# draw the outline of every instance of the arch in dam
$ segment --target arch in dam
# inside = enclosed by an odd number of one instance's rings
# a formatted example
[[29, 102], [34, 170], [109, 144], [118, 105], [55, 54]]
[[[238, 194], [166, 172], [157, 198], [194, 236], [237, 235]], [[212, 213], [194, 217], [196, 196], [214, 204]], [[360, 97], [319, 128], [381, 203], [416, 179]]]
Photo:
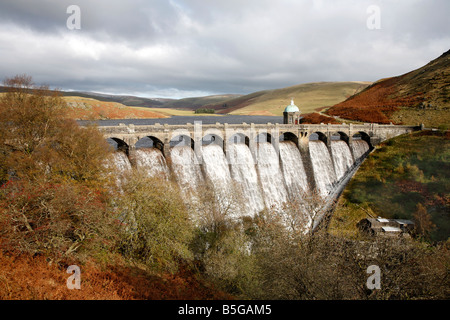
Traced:
[[241, 132], [236, 132], [238, 133], [235, 133], [228, 138], [227, 142], [231, 144], [235, 143], [240, 144], [244, 144], [248, 146], [250, 145], [250, 140], [249, 136]]
[[331, 140], [341, 140], [345, 141], [348, 146], [350, 142], [350, 138], [348, 134], [344, 132], [340, 131], [336, 131], [331, 133]]
[[371, 142], [371, 138], [370, 135], [363, 131], [358, 131], [352, 135], [352, 140], [356, 140], [360, 139], [366, 141], [368, 144], [370, 149], [373, 149], [373, 146]]
[[298, 145], [299, 139], [297, 135], [292, 132], [288, 131], [284, 132], [279, 136], [279, 141], [291, 141], [295, 143], [295, 145]]
[[273, 141], [272, 135], [268, 132], [261, 132], [255, 136], [255, 142], [259, 143], [260, 142], [265, 142], [272, 143]]
[[224, 148], [224, 142], [223, 138], [219, 135], [215, 134], [207, 134], [203, 136], [201, 142], [202, 146], [213, 144], [219, 145], [220, 147]]
[[325, 143], [326, 146], [328, 142], [328, 138], [326, 134], [320, 131], [315, 131], [317, 132], [314, 132], [309, 135], [309, 139], [310, 141], [319, 140]]
[[129, 154], [130, 146], [123, 140], [119, 138], [113, 137], [109, 137], [111, 138], [106, 139], [110, 146], [114, 148], [115, 150], [124, 152], [125, 153], [128, 155]]
[[195, 144], [194, 139], [189, 135], [183, 134], [179, 134], [172, 137], [169, 143], [170, 145], [170, 147], [175, 147], [190, 146], [193, 150], [195, 146]]
[[[217, 128], [207, 128], [206, 130], [202, 131], [202, 142], [207, 136], [209, 137], [213, 137], [218, 141], [222, 141], [222, 143], [225, 139], [223, 131]], [[223, 147], [223, 144], [222, 145]]]
[[164, 143], [158, 138], [154, 136], [146, 136], [141, 138], [134, 144], [135, 149], [146, 148], [155, 148], [159, 149], [164, 155]]

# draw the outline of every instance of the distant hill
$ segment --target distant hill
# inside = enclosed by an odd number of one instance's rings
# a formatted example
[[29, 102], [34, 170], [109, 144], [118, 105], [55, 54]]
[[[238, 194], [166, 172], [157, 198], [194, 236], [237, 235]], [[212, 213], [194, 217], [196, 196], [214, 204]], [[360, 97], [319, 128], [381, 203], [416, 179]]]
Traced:
[[70, 117], [79, 120], [88, 120], [111, 119], [122, 119], [155, 118], [166, 118], [168, 115], [146, 108], [140, 107], [130, 107], [118, 102], [99, 100], [92, 98], [76, 96], [63, 96], [63, 98], [66, 102], [69, 110], [68, 111]]
[[145, 107], [149, 108], [154, 107], [161, 107], [166, 103], [172, 101], [172, 99], [152, 98], [146, 98], [134, 96], [113, 95], [90, 92], [65, 91], [64, 91], [63, 92], [63, 96], [76, 96], [95, 99], [100, 101], [109, 102], [116, 102], [128, 106]]
[[225, 104], [228, 100], [240, 97], [242, 95], [236, 94], [226, 94], [222, 95], [215, 95], [200, 97], [193, 97], [167, 101], [162, 105], [158, 108], [186, 109], [191, 110], [195, 110], [210, 105], [216, 105], [223, 109], [224, 102]]
[[331, 106], [339, 102], [344, 100], [367, 87], [371, 82], [318, 82], [312, 83], [301, 84], [284, 88], [269, 90], [265, 90], [238, 97], [218, 104], [206, 106], [212, 108], [217, 109], [219, 113], [227, 113], [239, 115], [260, 115], [281, 116], [286, 106], [290, 104], [291, 97], [295, 103], [303, 114], [310, 113], [322, 108]]
[[109, 102], [117, 102], [127, 106], [151, 108], [168, 108], [175, 109], [196, 110], [210, 104], [220, 104], [225, 101], [234, 98], [241, 96], [236, 94], [215, 95], [198, 97], [193, 97], [177, 99], [157, 98], [146, 98], [134, 96], [111, 95], [89, 92], [78, 92], [63, 92], [63, 95], [68, 96], [77, 96], [87, 98], [91, 98], [102, 101]]
[[[68, 103], [70, 109], [70, 115], [75, 118], [83, 120], [133, 118], [161, 118], [168, 117], [172, 115], [194, 115], [193, 111], [213, 103], [219, 105], [224, 101], [241, 96], [237, 94], [214, 95], [201, 97], [195, 97], [178, 99], [156, 98], [146, 98], [134, 96], [112, 95], [93, 92], [69, 91], [60, 91], [63, 97]], [[7, 87], [0, 86], [0, 95], [9, 90]]]
[[[105, 94], [93, 92], [69, 91], [60, 91], [63, 96], [77, 97], [94, 99], [99, 101], [108, 102], [116, 102], [122, 104], [126, 106], [147, 107], [149, 108], [154, 107], [161, 107], [165, 104], [173, 100], [174, 99], [154, 98], [146, 98], [134, 96], [115, 95]], [[5, 92], [9, 89], [0, 85], [0, 93]]]
[[335, 105], [325, 112], [329, 115], [366, 122], [392, 123], [414, 125], [422, 122], [427, 126], [436, 126], [450, 124], [450, 50], [420, 68], [399, 76], [379, 80], [367, 88], [344, 101]]
[[[333, 105], [359, 92], [372, 83], [368, 82], [319, 82], [302, 84], [284, 88], [255, 92], [247, 95], [231, 94], [216, 95], [178, 99], [146, 98], [131, 96], [111, 95], [92, 92], [68, 91], [62, 91], [62, 94], [72, 109], [71, 114], [78, 119], [100, 119], [135, 118], [141, 116], [146, 119], [152, 116], [152, 111], [155, 118], [164, 117], [171, 115], [183, 115], [187, 112], [202, 108], [215, 109], [217, 114], [282, 116], [283, 111], [293, 98], [303, 114], [311, 114], [319, 110]], [[316, 114], [311, 117], [310, 121], [332, 122], [333, 118], [328, 118], [323, 115]], [[5, 87], [0, 87], [0, 92], [7, 91]]]

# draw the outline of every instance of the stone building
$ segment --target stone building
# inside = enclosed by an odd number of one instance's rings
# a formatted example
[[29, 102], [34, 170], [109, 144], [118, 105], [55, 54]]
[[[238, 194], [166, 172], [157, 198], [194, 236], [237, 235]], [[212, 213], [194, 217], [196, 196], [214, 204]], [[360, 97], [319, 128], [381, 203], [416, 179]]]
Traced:
[[414, 224], [411, 220], [395, 219], [388, 219], [379, 217], [377, 218], [370, 218], [361, 220], [357, 225], [361, 232], [373, 236], [397, 236], [410, 237], [411, 233], [413, 233], [414, 228]]
[[286, 107], [283, 113], [283, 123], [286, 124], [299, 124], [300, 122], [301, 116], [299, 108], [295, 105], [293, 99], [291, 99], [291, 104]]

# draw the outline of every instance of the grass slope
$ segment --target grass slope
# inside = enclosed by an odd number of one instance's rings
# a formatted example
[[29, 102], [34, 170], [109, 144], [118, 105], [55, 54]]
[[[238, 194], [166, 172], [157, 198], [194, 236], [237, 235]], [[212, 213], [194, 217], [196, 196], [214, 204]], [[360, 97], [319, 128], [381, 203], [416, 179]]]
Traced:
[[125, 119], [148, 118], [166, 118], [168, 115], [142, 107], [129, 107], [117, 102], [107, 102], [94, 99], [76, 96], [64, 96], [63, 98], [67, 102], [69, 109], [70, 107], [69, 114], [72, 118], [79, 120], [117, 119]]
[[61, 92], [65, 96], [78, 97], [95, 99], [96, 100], [106, 102], [116, 102], [128, 106], [151, 107], [159, 107], [172, 100], [173, 99], [156, 99], [146, 98], [134, 96], [112, 95], [104, 94], [89, 92], [78, 92]]
[[0, 271], [0, 300], [168, 300], [205, 300], [218, 299], [223, 300], [232, 299], [232, 297], [216, 289], [210, 284], [205, 282], [193, 271], [183, 268], [175, 274], [164, 273], [160, 274], [155, 274], [139, 266], [134, 266], [121, 262], [117, 262], [113, 265], [105, 265], [91, 261], [84, 264], [79, 264], [81, 271], [81, 290], [68, 290], [66, 283], [70, 275], [66, 271], [67, 266], [52, 264], [50, 265], [44, 256], [31, 256], [24, 254], [19, 256], [4, 253], [0, 249], [0, 263], [2, 267]]
[[449, 50], [423, 67], [399, 76], [379, 80], [359, 93], [336, 105], [327, 110], [327, 114], [343, 118], [367, 122], [387, 123], [391, 122], [399, 124], [414, 125], [421, 123], [430, 126], [448, 125], [450, 121], [450, 50]]
[[184, 98], [176, 100], [172, 100], [165, 103], [158, 108], [182, 109], [195, 110], [210, 105], [215, 105], [223, 107], [224, 103], [229, 100], [240, 96], [241, 95], [227, 94], [225, 95], [216, 95], [200, 97], [196, 97]]
[[431, 234], [432, 240], [446, 240], [450, 234], [450, 218], [449, 214], [450, 196], [450, 178], [448, 174], [450, 170], [450, 134], [436, 133], [425, 131], [398, 137], [382, 143], [365, 161], [344, 192], [340, 200], [341, 204], [336, 211], [332, 219], [331, 228], [350, 235], [356, 235], [356, 223], [361, 219], [367, 217], [367, 213], [388, 218], [412, 219], [417, 206], [420, 203], [425, 206], [432, 219], [433, 223], [437, 226]]
[[[307, 83], [279, 89], [261, 91], [226, 101], [227, 108], [219, 111], [222, 113], [228, 113], [238, 115], [262, 115], [281, 116], [286, 106], [290, 104], [291, 98], [294, 98], [295, 103], [303, 114], [310, 113], [322, 108], [333, 105], [344, 100], [352, 95], [368, 86], [371, 83], [365, 82], [320, 82], [316, 83]], [[214, 105], [217, 108], [221, 106]]]

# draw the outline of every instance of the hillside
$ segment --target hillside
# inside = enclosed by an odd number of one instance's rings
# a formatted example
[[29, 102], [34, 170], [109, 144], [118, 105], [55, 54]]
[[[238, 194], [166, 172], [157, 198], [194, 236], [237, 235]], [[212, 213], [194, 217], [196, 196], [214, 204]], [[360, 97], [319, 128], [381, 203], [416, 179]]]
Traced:
[[193, 97], [177, 99], [159, 98], [146, 98], [135, 96], [109, 95], [92, 92], [82, 92], [72, 91], [74, 92], [62, 91], [63, 96], [68, 96], [73, 98], [77, 97], [97, 100], [104, 102], [115, 102], [130, 107], [156, 108], [160, 109], [165, 108], [169, 109], [192, 110], [192, 111], [210, 104], [215, 104], [222, 105], [225, 101], [241, 96], [236, 94], [213, 95], [209, 96]]
[[168, 115], [141, 107], [130, 107], [118, 102], [106, 101], [101, 101], [96, 99], [76, 96], [64, 96], [63, 99], [67, 103], [69, 110], [69, 116], [75, 119], [80, 120], [116, 119], [125, 119], [148, 118], [166, 118]]
[[69, 276], [63, 265], [50, 265], [43, 256], [15, 255], [6, 254], [0, 250], [0, 262], [3, 266], [0, 270], [0, 278], [3, 282], [0, 286], [0, 300], [168, 300], [203, 300], [218, 299], [225, 300], [230, 299], [234, 297], [214, 288], [211, 284], [207, 283], [191, 270], [183, 268], [175, 274], [164, 273], [160, 274], [153, 274], [144, 269], [121, 262], [106, 266], [94, 261], [81, 265], [82, 271], [82, 281], [81, 290], [68, 290], [66, 283]]
[[435, 241], [446, 241], [450, 234], [449, 198], [450, 188], [448, 172], [450, 165], [450, 133], [445, 134], [441, 132], [422, 131], [409, 135], [405, 135], [391, 139], [377, 146], [375, 150], [364, 162], [345, 190], [340, 200], [340, 204], [333, 215], [330, 226], [332, 232], [339, 233], [343, 232], [349, 235], [357, 235], [356, 223], [362, 219], [368, 217], [368, 213], [374, 217], [381, 216], [387, 218], [394, 218], [415, 220], [414, 216], [419, 204], [424, 207], [435, 227], [431, 229], [430, 238]]
[[[199, 108], [210, 108], [215, 109], [217, 114], [282, 116], [284, 109], [292, 97], [303, 114], [309, 114], [343, 100], [362, 90], [371, 83], [365, 82], [321, 82], [319, 83], [307, 83], [279, 89], [265, 90], [245, 95], [230, 94], [178, 99], [150, 99], [128, 96], [128, 97], [98, 94], [94, 93], [77, 93], [73, 96], [68, 96], [68, 92], [62, 93], [73, 109], [72, 114], [76, 119], [104, 119], [131, 118], [159, 118], [174, 115], [186, 115]], [[328, 118], [320, 114], [321, 120], [315, 119], [320, 115], [316, 115], [312, 122], [326, 122], [333, 121], [333, 118]]]
[[427, 126], [433, 126], [446, 125], [450, 123], [450, 50], [420, 68], [399, 76], [379, 80], [364, 90], [339, 103], [328, 109], [326, 113], [330, 115], [348, 119], [366, 122], [392, 123], [411, 125], [423, 123]]
[[[106, 95], [95, 93], [77, 92], [71, 93], [66, 91], [64, 95], [78, 96], [84, 98], [90, 98], [101, 101], [110, 102], [116, 102], [128, 106], [142, 107], [161, 110], [162, 109], [187, 110], [195, 110], [199, 108], [208, 108], [215, 109], [217, 113], [223, 114], [246, 115], [256, 115], [281, 116], [285, 106], [289, 104], [291, 98], [294, 98], [296, 105], [300, 107], [302, 113], [310, 113], [325, 107], [331, 106], [353, 95], [368, 86], [371, 82], [319, 82], [313, 83], [301, 84], [279, 89], [265, 90], [252, 93], [246, 95], [232, 94], [215, 95], [198, 97], [193, 97], [178, 99], [172, 99], [144, 98], [129, 96]], [[173, 110], [168, 113], [174, 114]]]
[[[62, 95], [72, 109], [71, 114], [74, 118], [83, 120], [133, 118], [161, 118], [173, 115], [192, 115], [191, 111], [201, 108], [208, 108], [215, 109], [217, 114], [282, 116], [285, 107], [290, 103], [292, 97], [303, 114], [309, 114], [342, 101], [367, 87], [371, 82], [320, 82], [303, 84], [284, 88], [254, 92], [246, 95], [228, 94], [176, 99], [144, 98], [132, 96], [109, 95], [92, 92], [61, 91]], [[327, 119], [324, 115], [320, 115], [323, 121], [333, 121], [332, 118]], [[0, 86], [0, 93], [8, 89]]]
[[73, 91], [75, 92], [62, 92], [64, 96], [74, 96], [88, 98], [106, 102], [116, 102], [127, 106], [146, 107], [159, 107], [172, 100], [173, 99], [153, 98], [146, 98], [134, 96], [125, 95], [113, 95], [103, 94], [92, 92], [79, 92]]
[[[146, 98], [134, 96], [116, 95], [104, 94], [93, 92], [67, 91], [63, 91], [59, 90], [64, 97], [78, 97], [82, 98], [91, 99], [104, 102], [114, 102], [119, 103], [126, 106], [147, 107], [160, 107], [174, 99], [152, 98]], [[8, 91], [8, 87], [0, 86], [0, 93]]]
[[313, 112], [321, 108], [333, 105], [343, 100], [360, 91], [371, 83], [365, 82], [319, 82], [317, 83], [311, 83], [301, 84], [284, 88], [260, 91], [226, 101], [225, 100], [226, 108], [221, 105], [215, 105], [207, 106], [217, 109], [221, 109], [218, 113], [228, 113], [238, 115], [258, 115], [281, 116], [285, 108], [290, 102], [292, 97], [303, 114]]
[[200, 97], [193, 97], [167, 101], [162, 105], [157, 108], [185, 109], [186, 110], [194, 110], [210, 105], [216, 105], [222, 107], [224, 103], [229, 100], [240, 97], [242, 95], [234, 94], [227, 94], [223, 95], [216, 95]]

